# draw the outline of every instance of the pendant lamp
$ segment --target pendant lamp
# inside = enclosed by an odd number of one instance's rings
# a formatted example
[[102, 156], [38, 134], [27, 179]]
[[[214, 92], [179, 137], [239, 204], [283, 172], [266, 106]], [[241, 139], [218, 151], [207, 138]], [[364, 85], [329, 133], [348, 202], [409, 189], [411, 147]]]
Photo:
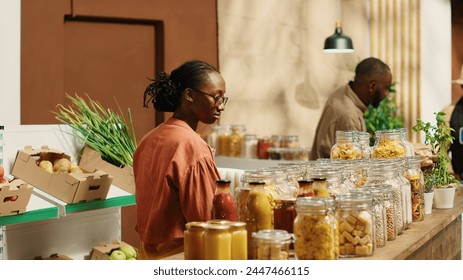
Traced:
[[342, 33], [341, 24], [342, 23], [338, 20], [336, 23], [335, 33], [327, 38], [326, 39], [324, 44], [324, 48], [323, 52], [328, 53], [350, 53], [354, 52], [353, 45], [352, 41], [350, 37], [346, 36]]

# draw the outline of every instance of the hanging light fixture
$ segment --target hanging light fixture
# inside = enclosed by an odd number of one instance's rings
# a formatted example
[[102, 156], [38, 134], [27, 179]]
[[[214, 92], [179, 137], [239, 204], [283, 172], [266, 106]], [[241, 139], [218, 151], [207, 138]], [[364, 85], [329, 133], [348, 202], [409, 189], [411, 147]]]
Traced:
[[326, 39], [324, 44], [324, 48], [323, 52], [328, 53], [350, 53], [354, 52], [353, 45], [352, 41], [350, 37], [346, 36], [342, 33], [341, 24], [342, 23], [338, 20], [336, 23], [335, 33], [327, 38]]

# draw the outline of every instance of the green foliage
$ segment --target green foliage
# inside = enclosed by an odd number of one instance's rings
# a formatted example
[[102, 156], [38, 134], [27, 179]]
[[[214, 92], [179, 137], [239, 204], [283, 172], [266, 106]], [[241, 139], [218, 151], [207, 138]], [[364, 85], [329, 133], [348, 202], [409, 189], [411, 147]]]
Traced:
[[377, 108], [375, 108], [371, 105], [369, 105], [367, 110], [364, 114], [364, 118], [366, 123], [367, 132], [371, 134], [370, 142], [374, 142], [374, 133], [379, 130], [385, 130], [399, 128], [404, 127], [403, 116], [398, 114], [397, 107], [394, 100], [394, 95], [396, 92], [394, 86], [398, 83], [394, 82], [389, 89], [389, 94], [386, 98], [382, 100]]
[[436, 124], [434, 125], [428, 122], [424, 122], [418, 118], [416, 125], [411, 129], [415, 132], [421, 131], [425, 133], [425, 139], [424, 143], [431, 146], [433, 154], [437, 155], [437, 161], [432, 169], [425, 174], [425, 185], [431, 185], [435, 187], [446, 187], [450, 184], [458, 182], [454, 176], [448, 170], [447, 166], [450, 162], [448, 155], [448, 150], [451, 143], [453, 142], [454, 138], [450, 133], [454, 130], [446, 124], [444, 112], [435, 113]]

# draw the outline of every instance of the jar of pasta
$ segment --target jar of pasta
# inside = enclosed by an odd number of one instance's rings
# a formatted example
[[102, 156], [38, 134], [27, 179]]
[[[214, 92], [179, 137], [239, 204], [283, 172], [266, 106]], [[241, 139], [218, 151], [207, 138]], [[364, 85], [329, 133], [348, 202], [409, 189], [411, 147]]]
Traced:
[[339, 252], [339, 235], [337, 223], [334, 213], [334, 209], [335, 203], [333, 198], [307, 197], [301, 197], [296, 199], [296, 217], [294, 221], [294, 232], [295, 238], [294, 249], [297, 259], [302, 260], [333, 260], [338, 258]]
[[406, 148], [403, 142], [403, 138], [402, 133], [395, 130], [380, 130], [375, 132], [375, 144], [373, 148], [372, 155], [373, 158], [391, 158], [406, 157]]
[[376, 240], [374, 224], [375, 224], [372, 208], [372, 195], [366, 192], [362, 193], [356, 192], [336, 196], [336, 218], [339, 225], [339, 257], [349, 257], [370, 256], [374, 253]]
[[290, 251], [290, 245], [292, 241], [291, 235], [285, 230], [281, 230], [277, 229], [271, 230], [261, 230], [253, 234], [253, 238], [256, 254], [256, 259], [261, 260], [288, 260]]
[[207, 224], [203, 222], [190, 222], [186, 224], [186, 229], [184, 232], [184, 260], [204, 260], [204, 246], [203, 237]]
[[412, 198], [411, 189], [411, 185], [409, 181], [405, 176], [405, 173], [407, 169], [407, 166], [405, 158], [399, 158], [392, 160], [397, 163], [395, 164], [396, 170], [396, 174], [397, 178], [401, 185], [402, 191], [402, 203], [404, 219], [404, 229], [408, 228], [411, 224], [413, 220], [412, 215], [413, 217], [412, 210], [412, 203], [411, 196]]
[[288, 198], [284, 199], [275, 199], [274, 218], [274, 228], [277, 229], [285, 230], [290, 233], [293, 233], [293, 223], [296, 216], [295, 205], [295, 198]]
[[247, 260], [248, 256], [247, 248], [247, 239], [246, 222], [229, 222], [231, 237], [231, 260]]
[[223, 219], [231, 221], [237, 221], [237, 209], [236, 204], [230, 190], [230, 186], [231, 180], [216, 180], [216, 188], [212, 203], [212, 219]]
[[265, 187], [266, 183], [263, 181], [249, 181], [248, 185], [250, 189], [246, 204], [246, 219], [248, 239], [248, 258], [253, 259], [255, 256], [254, 252], [251, 247], [252, 242], [252, 234], [260, 230], [265, 229], [274, 229], [274, 214], [273, 210], [275, 205], [274, 198], [271, 192]]
[[230, 226], [225, 224], [219, 224], [207, 223], [205, 229], [203, 241], [204, 243], [204, 260], [231, 260], [231, 239]]
[[331, 149], [330, 158], [333, 159], [350, 160], [362, 158], [362, 154], [359, 146], [357, 146], [355, 138], [355, 131], [336, 131], [336, 141], [335, 145]]
[[425, 211], [424, 210], [424, 177], [423, 173], [421, 169], [421, 161], [419, 157], [407, 157], [407, 168], [405, 172], [405, 177], [409, 182], [411, 186], [411, 197], [412, 219], [415, 222], [424, 220]]

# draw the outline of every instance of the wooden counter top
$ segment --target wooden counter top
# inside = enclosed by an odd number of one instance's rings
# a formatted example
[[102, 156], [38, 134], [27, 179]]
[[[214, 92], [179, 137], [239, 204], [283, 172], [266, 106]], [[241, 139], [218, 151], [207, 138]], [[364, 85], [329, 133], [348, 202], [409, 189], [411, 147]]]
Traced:
[[[411, 259], [422, 260], [461, 259], [461, 240], [462, 224], [463, 202], [463, 196], [458, 194], [455, 199], [453, 208], [440, 210], [436, 209], [432, 209], [432, 214], [426, 215], [424, 220], [419, 222], [413, 222], [408, 229], [407, 229], [393, 241], [388, 241], [386, 246], [377, 249], [372, 257], [344, 258], [340, 260], [400, 260]], [[164, 258], [167, 260], [184, 260], [183, 253]]]

